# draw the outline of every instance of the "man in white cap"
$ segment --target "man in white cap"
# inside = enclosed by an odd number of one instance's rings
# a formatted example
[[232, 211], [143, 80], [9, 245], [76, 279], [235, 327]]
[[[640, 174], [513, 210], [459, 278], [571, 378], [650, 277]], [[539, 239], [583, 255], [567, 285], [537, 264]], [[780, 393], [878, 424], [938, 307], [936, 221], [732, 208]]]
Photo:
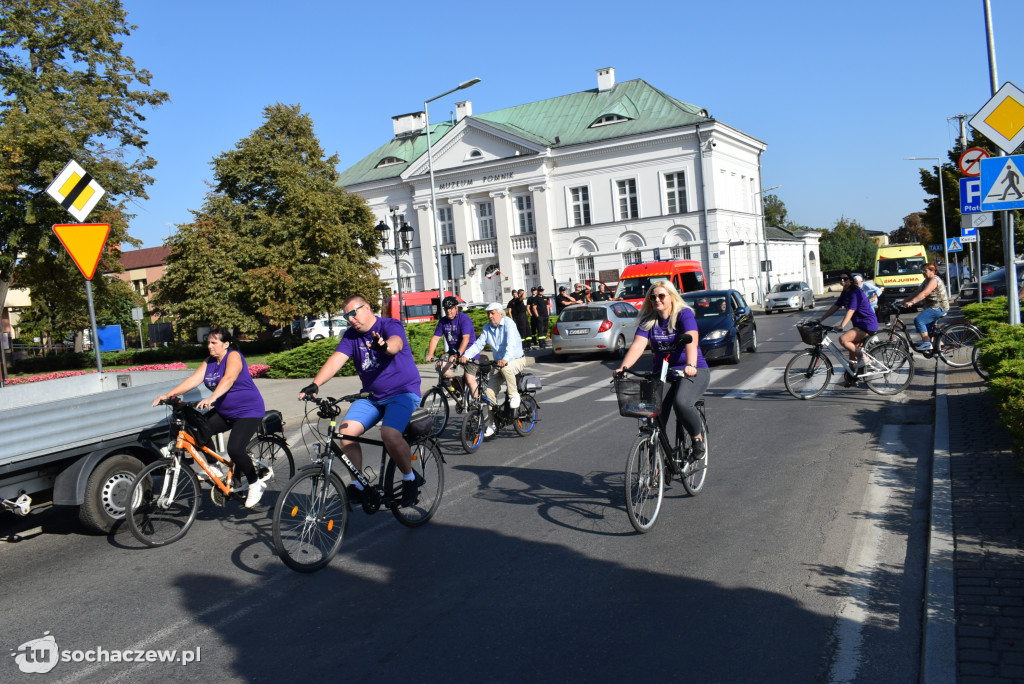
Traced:
[[882, 289], [871, 283], [866, 283], [862, 275], [858, 274], [853, 275], [854, 285], [862, 290], [867, 295], [869, 303], [877, 312], [878, 304], [878, 296], [882, 293]]
[[[476, 356], [489, 344], [493, 352], [493, 358], [501, 374], [493, 374], [489, 380], [487, 394], [494, 395], [505, 381], [511, 409], [517, 409], [521, 403], [515, 377], [525, 366], [525, 359], [522, 344], [522, 340], [515, 323], [504, 315], [503, 305], [494, 301], [485, 308], [490, 322], [484, 326], [479, 337], [463, 354], [459, 361], [465, 363], [468, 357]], [[494, 434], [495, 428], [489, 410], [486, 417], [487, 424], [484, 435], [488, 437]]]

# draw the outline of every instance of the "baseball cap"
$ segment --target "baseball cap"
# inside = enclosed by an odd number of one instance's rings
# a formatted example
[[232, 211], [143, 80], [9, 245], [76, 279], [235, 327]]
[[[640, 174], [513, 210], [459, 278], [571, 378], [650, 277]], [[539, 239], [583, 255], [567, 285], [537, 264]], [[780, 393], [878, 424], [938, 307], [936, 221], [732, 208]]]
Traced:
[[862, 275], [858, 274], [857, 274], [853, 276], [853, 278], [854, 282], [861, 283], [864, 279]]
[[538, 292], [542, 292], [544, 291], [544, 287], [542, 286], [538, 286], [537, 289]]
[[486, 307], [486, 311], [489, 312], [495, 310], [503, 311], [503, 307], [500, 303], [496, 302], [492, 302]]
[[559, 289], [560, 293], [562, 291], [567, 291], [567, 290], [566, 286], [560, 286]]

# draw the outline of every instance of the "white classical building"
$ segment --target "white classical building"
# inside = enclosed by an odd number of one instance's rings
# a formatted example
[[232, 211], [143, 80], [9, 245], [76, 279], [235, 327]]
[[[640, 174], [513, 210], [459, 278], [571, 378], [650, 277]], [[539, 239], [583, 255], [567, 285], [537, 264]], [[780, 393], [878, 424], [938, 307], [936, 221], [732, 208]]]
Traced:
[[[767, 283], [761, 268], [767, 248], [774, 270], [771, 279], [806, 280], [820, 288], [817, 235], [767, 234], [762, 221], [760, 159], [766, 144], [711, 117], [706, 110], [671, 97], [640, 79], [615, 84], [614, 68], [597, 70], [598, 88], [474, 116], [470, 102], [457, 102], [455, 121], [430, 122], [440, 255], [461, 255], [465, 275], [445, 284], [468, 301], [507, 301], [512, 290], [542, 285], [552, 294], [558, 285], [596, 278], [614, 283], [625, 264], [686, 257], [702, 261], [710, 288], [736, 288], [752, 302], [760, 302]], [[380, 220], [408, 222], [415, 232], [412, 248], [397, 264], [404, 291], [430, 290], [439, 287], [434, 233], [430, 225], [431, 185], [423, 111], [394, 117], [394, 138], [341, 174], [340, 185], [364, 198]], [[381, 278], [395, 282], [395, 259], [381, 257]]]

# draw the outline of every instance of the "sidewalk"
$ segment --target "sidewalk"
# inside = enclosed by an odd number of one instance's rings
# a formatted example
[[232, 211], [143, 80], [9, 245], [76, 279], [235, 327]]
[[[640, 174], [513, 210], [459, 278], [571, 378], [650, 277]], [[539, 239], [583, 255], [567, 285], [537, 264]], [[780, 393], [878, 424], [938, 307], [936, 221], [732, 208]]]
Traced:
[[928, 590], [922, 680], [931, 684], [939, 682], [1024, 682], [1024, 480], [1007, 431], [997, 421], [994, 405], [984, 392], [984, 384], [972, 369], [941, 368], [937, 376], [931, 538], [928, 568]]

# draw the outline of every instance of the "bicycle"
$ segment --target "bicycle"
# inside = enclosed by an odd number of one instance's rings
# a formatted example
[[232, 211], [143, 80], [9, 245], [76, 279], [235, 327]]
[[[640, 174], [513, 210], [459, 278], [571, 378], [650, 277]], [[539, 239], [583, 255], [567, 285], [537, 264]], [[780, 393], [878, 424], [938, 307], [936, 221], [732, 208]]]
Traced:
[[432, 434], [439, 437], [447, 425], [450, 415], [449, 397], [455, 402], [455, 409], [457, 414], [461, 414], [470, 403], [471, 398], [469, 389], [464, 377], [445, 377], [445, 373], [458, 364], [458, 357], [453, 356], [447, 361], [437, 361], [438, 382], [436, 386], [428, 390], [422, 397], [420, 407], [428, 411], [434, 419]]
[[[359, 471], [336, 442], [338, 416], [342, 413], [339, 404], [369, 397], [370, 393], [359, 393], [335, 399], [306, 396], [307, 406], [304, 422], [319, 439], [313, 446], [313, 463], [303, 468], [285, 487], [278, 499], [273, 514], [273, 539], [276, 551], [286, 565], [298, 572], [311, 573], [325, 567], [339, 551], [345, 535], [352, 507], [347, 490], [334, 468], [335, 458], [344, 464], [352, 478], [363, 486], [361, 508], [369, 515], [387, 507], [401, 524], [415, 528], [429, 522], [440, 505], [444, 484], [443, 456], [431, 431], [432, 418], [424, 410], [415, 411], [403, 435], [409, 442], [412, 454], [412, 463], [419, 492], [417, 501], [411, 506], [401, 508], [402, 486], [401, 474], [382, 441], [363, 437], [344, 437], [345, 440], [381, 447], [380, 479], [370, 466]], [[317, 423], [321, 419], [329, 421], [326, 433], [318, 429]]]
[[911, 356], [915, 350], [926, 358], [938, 358], [951, 367], [960, 368], [971, 365], [977, 341], [985, 335], [966, 318], [953, 319], [940, 326], [936, 322], [929, 325], [929, 333], [932, 349], [918, 350], [912, 342], [907, 325], [900, 317], [904, 308], [895, 302], [881, 309], [882, 315], [888, 315], [890, 319], [889, 325], [881, 329], [871, 338], [865, 346], [870, 349], [878, 344], [889, 343], [899, 343]]
[[[495, 426], [495, 435], [510, 424], [519, 436], [528, 436], [536, 427], [539, 405], [533, 393], [542, 388], [539, 379], [532, 375], [521, 372], [516, 374], [516, 380], [521, 400], [520, 406], [515, 409], [511, 408], [507, 391], [502, 404], [490, 407], [490, 414]], [[460, 439], [466, 453], [474, 453], [483, 442], [486, 423], [484, 416], [484, 400], [479, 397], [469, 397], [469, 403], [460, 432]], [[482, 358], [479, 362], [467, 362], [465, 372], [475, 372], [482, 395], [487, 396], [486, 386], [491, 372], [495, 371], [497, 365], [490, 361]]]
[[[125, 519], [129, 530], [137, 540], [149, 547], [163, 546], [181, 539], [194, 523], [199, 507], [202, 486], [197, 471], [210, 486], [211, 501], [222, 508], [230, 498], [245, 502], [244, 488], [237, 487], [235, 464], [207, 445], [210, 436], [203, 434], [204, 417], [195, 407], [198, 402], [185, 402], [176, 396], [159, 402], [172, 410], [171, 442], [161, 450], [165, 457], [147, 465], [137, 474], [129, 488]], [[289, 480], [295, 473], [294, 459], [283, 436], [283, 424], [278, 411], [268, 411], [255, 436], [247, 447], [258, 476], [275, 480], [278, 474], [286, 474]]]
[[812, 399], [820, 395], [827, 387], [833, 374], [833, 364], [826, 352], [830, 352], [840, 366], [851, 376], [863, 381], [870, 390], [880, 395], [894, 395], [904, 390], [912, 381], [915, 370], [913, 356], [897, 342], [883, 342], [872, 346], [870, 350], [861, 349], [865, 365], [862, 373], [844, 357], [845, 350], [831, 340], [828, 335], [832, 328], [814, 320], [803, 320], [796, 326], [803, 342], [812, 348], [796, 354], [787, 364], [784, 374], [784, 383], [787, 390], [793, 397], [800, 399]]
[[[624, 484], [627, 515], [634, 529], [640, 533], [646, 533], [654, 526], [661, 508], [666, 480], [678, 475], [686, 492], [691, 496], [696, 496], [704, 490], [710, 447], [704, 400], [700, 399], [693, 404], [699, 413], [705, 449], [701, 458], [694, 457], [692, 439], [681, 423], [677, 420], [674, 444], [669, 444], [666, 425], [659, 415], [663, 397], [664, 383], [652, 374], [623, 369], [625, 373], [636, 376], [638, 380], [616, 376], [613, 380], [620, 416], [638, 418], [638, 434], [631, 447], [627, 459]], [[674, 379], [693, 381], [684, 375], [673, 372]]]

